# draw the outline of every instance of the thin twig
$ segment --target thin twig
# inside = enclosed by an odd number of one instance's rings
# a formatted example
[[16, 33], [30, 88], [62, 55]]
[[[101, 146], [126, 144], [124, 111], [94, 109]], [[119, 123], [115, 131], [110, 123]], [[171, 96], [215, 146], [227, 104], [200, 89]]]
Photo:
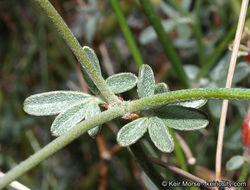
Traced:
[[107, 180], [108, 168], [107, 161], [111, 159], [111, 156], [108, 150], [107, 150], [105, 142], [102, 136], [100, 135], [99, 134], [96, 138], [96, 141], [98, 146], [99, 154], [101, 158], [100, 162], [99, 171], [100, 178], [99, 181], [98, 190], [106, 190], [107, 186]]
[[174, 147], [174, 152], [177, 158], [178, 162], [178, 164], [181, 168], [182, 169], [188, 172], [189, 168], [188, 168], [186, 163], [186, 159], [183, 152], [180, 144], [176, 136], [176, 133], [173, 131], [174, 130], [169, 128], [169, 131], [172, 136], [172, 137], [174, 141], [175, 149]]
[[149, 160], [169, 170], [182, 176], [195, 182], [198, 182], [199, 183], [204, 187], [208, 189], [216, 190], [214, 189], [216, 188], [208, 187], [202, 184], [204, 184], [208, 183], [204, 180], [185, 171], [177, 167], [169, 165], [167, 163], [162, 161], [158, 159], [153, 157], [149, 157]]
[[187, 161], [189, 165], [194, 165], [196, 161], [196, 160], [195, 156], [194, 158], [191, 151], [189, 147], [183, 138], [177, 133], [175, 133], [176, 137], [178, 140], [180, 145], [183, 150], [184, 153], [187, 158]]
[[[18, 190], [31, 190], [29, 188], [20, 183], [16, 181], [14, 181], [10, 183], [10, 186], [15, 189]], [[4, 173], [0, 171], [0, 177], [3, 177], [5, 174]]]
[[[236, 63], [237, 59], [238, 51], [243, 30], [246, 15], [247, 11], [248, 5], [249, 0], [243, 0], [242, 3], [241, 7], [241, 11], [239, 19], [235, 38], [234, 43], [233, 50], [230, 62], [226, 85], [226, 88], [231, 88], [232, 81]], [[216, 159], [216, 180], [219, 181], [221, 180], [221, 163], [222, 153], [223, 139], [225, 126], [227, 110], [228, 106], [228, 100], [223, 100], [221, 115], [221, 117], [219, 127], [219, 131], [217, 144]]]
[[105, 44], [106, 43], [101, 43], [99, 46], [100, 51], [103, 59], [104, 67], [105, 67], [107, 72], [109, 76], [113, 75], [115, 73], [114, 70], [112, 63], [112, 62], [108, 53], [107, 48]]
[[100, 176], [98, 190], [105, 190], [107, 189], [107, 185], [108, 169], [108, 161], [111, 160], [112, 155], [113, 155], [122, 148], [121, 147], [121, 146], [117, 144], [113, 146], [110, 150], [108, 149], [107, 148], [106, 144], [102, 135], [98, 135], [96, 138], [96, 140], [98, 147], [100, 158], [101, 158], [99, 168], [99, 172]]
[[78, 80], [80, 84], [82, 91], [89, 94], [90, 93], [87, 85], [86, 82], [83, 77], [80, 67], [79, 63], [76, 61], [75, 68], [77, 75]]
[[118, 144], [115, 144], [110, 150], [110, 154], [113, 155], [117, 152], [123, 148]]
[[137, 162], [146, 174], [156, 186], [160, 189], [164, 189], [163, 185], [162, 187], [162, 181], [163, 183], [164, 179], [152, 164], [147, 156], [146, 152], [144, 151], [142, 146], [141, 146], [140, 142], [137, 142], [129, 147], [131, 151], [135, 157]]
[[105, 123], [114, 119], [122, 116], [128, 113], [139, 111], [152, 108], [157, 106], [166, 104], [175, 101], [182, 100], [199, 99], [224, 98], [243, 100], [250, 100], [250, 89], [233, 89], [225, 88], [223, 89], [194, 89], [173, 91], [165, 93], [159, 94], [136, 100], [129, 102], [122, 102], [123, 104], [119, 106], [115, 106], [107, 110], [100, 113], [94, 117], [90, 118], [79, 123], [74, 127], [66, 133], [58, 137], [40, 150], [16, 166], [7, 173], [4, 177], [0, 178], [0, 189], [5, 187], [11, 182], [39, 164], [41, 162], [49, 157], [86, 132], [96, 126]]

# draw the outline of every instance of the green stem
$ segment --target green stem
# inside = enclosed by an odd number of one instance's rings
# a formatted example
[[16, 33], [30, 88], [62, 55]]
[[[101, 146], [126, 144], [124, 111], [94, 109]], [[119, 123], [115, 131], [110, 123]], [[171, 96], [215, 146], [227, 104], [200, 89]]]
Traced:
[[199, 79], [207, 74], [211, 67], [216, 63], [215, 61], [220, 57], [222, 53], [228, 46], [228, 45], [233, 38], [236, 30], [237, 25], [235, 24], [230, 30], [222, 41], [221, 41], [216, 49], [212, 55], [204, 65], [203, 65], [197, 78]]
[[[102, 41], [107, 37], [112, 35], [118, 28], [118, 23], [116, 14], [113, 12], [109, 14], [101, 24], [100, 28], [98, 29], [97, 38], [98, 40]], [[120, 0], [119, 2], [121, 9], [125, 16], [129, 15], [129, 14], [133, 9], [135, 2], [134, 0]]]
[[175, 147], [174, 151], [176, 156], [179, 163], [179, 165], [183, 170], [188, 171], [188, 168], [186, 164], [186, 160], [184, 156], [183, 152], [180, 146], [179, 142], [176, 137], [174, 132], [173, 129], [169, 128], [168, 129], [172, 136], [174, 141]]
[[113, 106], [112, 108], [97, 115], [93, 118], [81, 122], [65, 134], [57, 138], [53, 141], [21, 163], [8, 172], [4, 177], [0, 179], [0, 190], [6, 186], [11, 182], [28, 171], [53, 154], [93, 127], [107, 122], [113, 119], [132, 112], [153, 108], [157, 106], [176, 101], [184, 100], [197, 99], [215, 99], [213, 98], [227, 99], [250, 100], [250, 89], [237, 89], [223, 88], [221, 89], [195, 89], [174, 91], [161, 94], [159, 94], [130, 102], [123, 102], [119, 105]]
[[121, 115], [122, 111], [121, 112], [119, 108], [113, 108], [98, 115], [98, 118], [96, 117], [93, 118], [80, 123], [67, 133], [57, 138], [53, 141], [37, 152], [24, 161], [22, 162], [7, 173], [4, 177], [0, 179], [0, 189], [4, 188], [7, 185], [15, 179], [17, 178], [37, 165], [42, 161], [46, 159], [53, 154], [71, 142], [82, 134], [84, 133], [93, 127], [106, 122], [115, 118]]
[[[174, 141], [175, 147], [174, 151], [180, 166], [183, 170], [188, 171], [188, 168], [186, 164], [186, 160], [182, 150], [180, 146], [179, 142], [176, 138], [175, 134], [173, 130], [169, 128], [169, 130], [172, 136]], [[180, 5], [176, 0], [167, 0], [167, 3], [171, 4], [171, 5], [183, 15], [186, 17], [191, 17], [188, 11], [187, 11], [181, 6]], [[202, 42], [201, 39], [201, 35], [198, 34], [201, 34], [199, 28], [199, 24], [194, 23], [193, 25], [193, 29], [195, 34], [198, 46], [203, 48], [203, 44], [198, 42]], [[195, 15], [198, 21], [198, 19], [199, 11], [198, 13], [200, 7], [197, 6], [197, 2], [196, 5], [196, 10]], [[202, 57], [200, 52], [200, 62], [202, 63], [201, 59], [203, 56], [202, 54]], [[200, 50], [202, 49], [200, 48], [199, 48]]]
[[146, 153], [143, 151], [143, 147], [140, 144], [140, 142], [138, 142], [130, 146], [130, 148], [136, 158], [136, 159], [140, 166], [147, 175], [154, 183], [159, 189], [164, 189], [162, 185], [162, 183], [164, 180], [163, 178], [157, 171], [149, 160]]
[[73, 52], [74, 53], [78, 60], [86, 70], [95, 84], [102, 93], [106, 100], [110, 103], [118, 102], [119, 100], [114, 94], [108, 87], [105, 82], [105, 81], [101, 76], [96, 70], [89, 59], [85, 54], [81, 46], [75, 37], [61, 17], [56, 10], [51, 4], [48, 0], [33, 0], [36, 2], [41, 6], [47, 15], [51, 20], [54, 24], [59, 32]]
[[183, 90], [173, 91], [152, 96], [143, 98], [135, 101], [130, 102], [127, 106], [127, 109], [132, 111], [129, 112], [134, 112], [146, 109], [154, 108], [158, 106], [164, 105], [170, 102], [174, 102], [182, 100], [203, 99], [229, 99], [246, 100], [250, 100], [250, 90], [248, 89], [227, 88], [223, 88], [213, 89], [212, 88], [208, 89], [196, 88], [198, 89], [193, 89]]
[[[178, 162], [180, 166], [184, 171], [189, 172], [188, 168], [186, 164], [186, 159], [183, 152], [178, 140], [177, 139], [175, 134], [173, 130], [174, 129], [168, 128], [173, 138], [175, 146], [174, 151], [177, 158]], [[190, 187], [190, 190], [199, 190], [198, 187]], [[193, 181], [189, 180], [187, 180], [191, 182]]]
[[144, 64], [143, 61], [142, 57], [138, 48], [131, 32], [128, 26], [124, 15], [121, 9], [120, 5], [117, 0], [110, 0], [110, 2], [115, 13], [117, 17], [117, 19], [120, 25], [120, 27], [127, 42], [132, 54], [134, 59], [137, 66], [138, 67], [139, 67]]
[[[244, 164], [241, 170], [239, 178], [237, 181], [238, 182], [244, 182], [245, 181], [246, 183], [248, 175], [250, 167], [250, 163], [244, 163]], [[242, 187], [237, 187], [236, 190], [241, 190], [244, 188]]]
[[[183, 152], [174, 132], [173, 129], [169, 128], [169, 132], [170, 132], [173, 138], [175, 146], [174, 151], [177, 158], [178, 162], [180, 166], [184, 171], [189, 172], [188, 169], [187, 165], [186, 164], [186, 160]], [[198, 190], [198, 188], [196, 187], [190, 187], [190, 190]], [[193, 181], [189, 180], [187, 180], [191, 182]]]
[[190, 15], [188, 11], [183, 8], [180, 4], [181, 3], [179, 3], [175, 0], [165, 0], [165, 2], [170, 4], [178, 11], [182, 14], [187, 17], [190, 17]]
[[163, 49], [171, 62], [173, 67], [178, 75], [183, 85], [187, 88], [189, 87], [188, 78], [185, 72], [180, 59], [175, 50], [171, 42], [171, 41], [165, 32], [163, 27], [158, 16], [157, 15], [150, 1], [151, 0], [140, 0], [142, 7], [149, 19], [152, 25], [156, 32], [160, 42], [162, 45]]
[[201, 65], [205, 65], [204, 64], [205, 55], [204, 48], [202, 40], [202, 33], [200, 27], [200, 11], [202, 3], [203, 0], [197, 0], [195, 4], [194, 17], [195, 17], [194, 19], [195, 21], [193, 25], [193, 29], [197, 44], [199, 55]]
[[[193, 30], [197, 44], [198, 49], [199, 53], [199, 56], [201, 65], [204, 65], [204, 61], [205, 55], [204, 48], [202, 40], [202, 33], [200, 27], [200, 20], [199, 22], [200, 15], [200, 11], [202, 3], [203, 0], [197, 0], [195, 3], [194, 17], [194, 21], [192, 26], [193, 28]], [[186, 17], [190, 17], [190, 16], [189, 12], [184, 9], [176, 0], [167, 0], [168, 4], [169, 3], [177, 10], [183, 15]]]
[[[203, 77], [207, 74], [211, 67], [215, 64], [217, 59], [221, 56], [222, 52], [226, 50], [227, 49], [229, 44], [232, 40], [236, 31], [237, 25], [237, 23], [235, 23], [228, 33], [226, 35], [222, 41], [218, 44], [218, 46], [212, 55], [208, 60], [202, 67], [199, 74], [198, 73], [197, 80], [198, 80], [202, 77]], [[248, 10], [246, 17], [246, 18], [250, 17], [250, 10]]]

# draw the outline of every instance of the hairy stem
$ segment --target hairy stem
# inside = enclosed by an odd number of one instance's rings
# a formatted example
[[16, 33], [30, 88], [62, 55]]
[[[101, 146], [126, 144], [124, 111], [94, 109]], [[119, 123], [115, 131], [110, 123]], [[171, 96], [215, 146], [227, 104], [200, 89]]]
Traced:
[[141, 110], [153, 108], [166, 104], [170, 102], [174, 102], [183, 100], [202, 99], [231, 99], [246, 100], [250, 100], [250, 90], [248, 89], [236, 89], [238, 88], [230, 89], [225, 88], [211, 89], [206, 89], [198, 88], [196, 89], [182, 90], [174, 91], [166, 93], [159, 94], [134, 101], [128, 104], [128, 110], [133, 110], [130, 112], [133, 112]]
[[48, 0], [33, 0], [36, 2], [41, 6], [47, 15], [51, 20], [54, 24], [61, 35], [73, 52], [81, 64], [86, 70], [97, 87], [101, 92], [105, 98], [109, 103], [116, 102], [120, 101], [119, 100], [110, 89], [109, 89], [101, 75], [97, 72], [95, 68], [92, 64], [91, 62], [85, 54], [81, 46], [71, 31], [58, 13]]
[[115, 106], [112, 108], [97, 115], [93, 118], [81, 122], [65, 134], [57, 138], [53, 141], [21, 163], [8, 172], [4, 177], [0, 179], [0, 190], [9, 184], [9, 183], [25, 173], [56, 152], [90, 129], [96, 126], [104, 123], [113, 119], [121, 116], [127, 113], [148, 109], [161, 105], [176, 101], [186, 100], [193, 99], [215, 99], [213, 98], [227, 99], [250, 100], [250, 89], [225, 89], [198, 89], [184, 90], [174, 91], [156, 95], [149, 97], [130, 102], [124, 102], [120, 105]]
[[110, 109], [110, 110], [103, 112], [96, 117], [93, 117], [93, 118], [80, 123], [67, 133], [57, 138], [43, 148], [39, 151], [34, 154], [8, 172], [4, 177], [0, 179], [0, 189], [4, 188], [7, 185], [15, 179], [17, 178], [37, 165], [42, 161], [46, 159], [53, 154], [62, 148], [87, 131], [95, 126], [113, 119], [123, 114], [119, 107]]

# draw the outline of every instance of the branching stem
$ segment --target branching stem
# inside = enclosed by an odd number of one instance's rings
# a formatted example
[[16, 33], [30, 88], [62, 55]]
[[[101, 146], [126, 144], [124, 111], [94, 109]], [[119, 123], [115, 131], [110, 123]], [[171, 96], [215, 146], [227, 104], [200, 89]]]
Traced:
[[176, 101], [186, 100], [193, 99], [215, 99], [213, 98], [227, 99], [250, 100], [250, 89], [192, 89], [190, 90], [184, 90], [174, 91], [166, 93], [160, 94], [145, 98], [130, 102], [124, 102], [120, 105], [115, 106], [110, 109], [99, 114], [95, 117], [84, 121], [80, 123], [71, 130], [65, 134], [57, 138], [53, 141], [21, 163], [8, 172], [4, 177], [0, 179], [0, 189], [1, 189], [8, 185], [8, 184], [22, 175], [59, 150], [90, 129], [96, 126], [107, 122], [118, 117], [122, 116], [127, 113], [153, 108], [161, 105]]
[[109, 89], [104, 80], [96, 70], [84, 52], [81, 45], [79, 43], [71, 31], [56, 10], [51, 4], [48, 0], [33, 0], [36, 2], [40, 5], [51, 20], [54, 24], [61, 35], [67, 44], [73, 52], [81, 64], [86, 70], [97, 87], [103, 95], [108, 102], [111, 103], [118, 102], [119, 100], [110, 89]]

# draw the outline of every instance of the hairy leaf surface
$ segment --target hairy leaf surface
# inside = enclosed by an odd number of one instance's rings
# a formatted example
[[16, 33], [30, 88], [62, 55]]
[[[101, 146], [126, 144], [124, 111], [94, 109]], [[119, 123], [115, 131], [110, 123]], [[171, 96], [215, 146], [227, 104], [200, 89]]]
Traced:
[[54, 115], [59, 113], [70, 107], [74, 106], [73, 105], [88, 101], [91, 99], [91, 96], [87, 94], [82, 92], [70, 91], [51, 91], [53, 92], [49, 92], [33, 95], [27, 98], [24, 102], [24, 111], [32, 115], [42, 116], [43, 115]]
[[[86, 113], [86, 119], [88, 119], [94, 117], [94, 116], [99, 114], [101, 112], [100, 108], [96, 103], [92, 102], [88, 104], [88, 107]], [[88, 129], [88, 134], [92, 137], [94, 138], [99, 132], [101, 130], [101, 126], [97, 126], [93, 128], [89, 130]]]
[[150, 137], [156, 147], [163, 152], [169, 152], [173, 151], [174, 147], [174, 142], [171, 135], [170, 134], [167, 127], [165, 125], [163, 121], [157, 117], [151, 117], [153, 118], [149, 118], [147, 124], [148, 122], [148, 128]]
[[52, 124], [51, 129], [51, 131], [52, 135], [57, 136], [59, 136], [63, 134], [69, 130], [82, 120], [83, 120], [86, 115], [86, 111], [88, 107], [88, 103], [80, 103], [66, 110], [57, 116]]
[[120, 129], [117, 135], [117, 139], [118, 143], [122, 146], [128, 146], [134, 143], [138, 140], [143, 136], [147, 129], [147, 125], [146, 124], [147, 118], [139, 118], [127, 124]]
[[130, 73], [120, 73], [111, 76], [106, 79], [106, 82], [111, 91], [115, 93], [116, 94], [124, 92], [129, 90], [136, 86], [137, 82], [137, 78], [134, 74]]
[[167, 126], [175, 129], [182, 130], [195, 130], [203, 128], [207, 126], [209, 122], [207, 116], [201, 111], [196, 109], [183, 107], [181, 106], [169, 106], [167, 105], [157, 110], [158, 115], [162, 120], [165, 124]]
[[139, 98], [142, 98], [154, 95], [155, 87], [155, 81], [153, 72], [150, 66], [144, 64], [140, 67], [138, 80], [137, 87], [138, 94]]

